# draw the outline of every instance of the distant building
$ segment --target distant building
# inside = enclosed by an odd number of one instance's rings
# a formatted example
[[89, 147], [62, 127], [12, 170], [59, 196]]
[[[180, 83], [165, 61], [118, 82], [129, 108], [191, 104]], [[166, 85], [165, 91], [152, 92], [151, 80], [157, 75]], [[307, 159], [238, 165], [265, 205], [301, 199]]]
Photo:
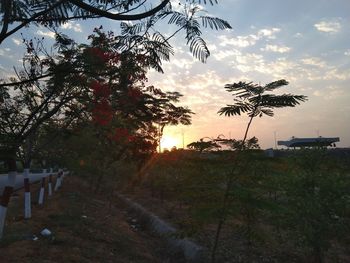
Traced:
[[319, 136], [321, 137], [311, 138], [301, 138], [291, 137], [293, 138], [287, 141], [277, 141], [278, 145], [282, 145], [288, 147], [294, 147], [292, 148], [299, 147], [320, 147], [335, 146], [335, 142], [339, 142], [340, 141], [339, 137], [335, 137], [329, 138], [323, 137]]

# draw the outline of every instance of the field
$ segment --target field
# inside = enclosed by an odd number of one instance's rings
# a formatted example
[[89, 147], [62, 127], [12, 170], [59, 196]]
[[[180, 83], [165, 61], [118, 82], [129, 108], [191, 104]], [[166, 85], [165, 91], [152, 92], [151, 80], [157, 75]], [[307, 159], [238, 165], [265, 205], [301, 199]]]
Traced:
[[[156, 236], [141, 226], [135, 227], [134, 218], [116, 196], [118, 191], [178, 228], [177, 237], [189, 238], [205, 248], [208, 262], [306, 262], [325, 263], [332, 262], [349, 263], [350, 198], [349, 193], [350, 186], [349, 159], [331, 156], [325, 151], [306, 150], [278, 158], [268, 158], [259, 150], [240, 152], [216, 152], [206, 153], [178, 150], [155, 155], [141, 166], [131, 162], [118, 163], [117, 169], [99, 173], [97, 167], [94, 174], [87, 172], [92, 168], [79, 162], [73, 174], [66, 180], [62, 191], [47, 200], [43, 208], [34, 204], [38, 197], [33, 197], [33, 220], [25, 221], [21, 215], [22, 203], [21, 195], [12, 199], [4, 238], [1, 242], [2, 262], [59, 262], [58, 257], [66, 262], [172, 262], [161, 237]], [[53, 231], [52, 237], [44, 238], [38, 233], [46, 227]], [[174, 262], [182, 262], [180, 258], [173, 258]], [[32, 240], [33, 235], [40, 238], [36, 241]]]
[[268, 158], [260, 151], [249, 151], [238, 155], [230, 152], [202, 153], [183, 151], [168, 152], [151, 159], [145, 169], [140, 171], [124, 184], [123, 192], [152, 211], [176, 225], [180, 230], [181, 235], [188, 236], [208, 248], [208, 259], [214, 247], [218, 223], [223, 222], [215, 252], [216, 262], [349, 262], [349, 239], [347, 234], [350, 229], [349, 212], [349, 159], [331, 156], [325, 151], [304, 150], [281, 158]]

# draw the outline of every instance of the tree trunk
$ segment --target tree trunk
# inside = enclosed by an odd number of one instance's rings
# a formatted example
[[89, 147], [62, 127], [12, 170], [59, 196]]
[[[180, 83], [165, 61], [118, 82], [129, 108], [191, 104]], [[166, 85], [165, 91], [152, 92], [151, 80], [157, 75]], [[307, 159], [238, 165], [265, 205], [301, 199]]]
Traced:
[[0, 203], [0, 239], [1, 239], [3, 235], [3, 231], [5, 223], [7, 208], [14, 189], [16, 178], [17, 172], [17, 168], [15, 155], [15, 151], [14, 150], [8, 159], [7, 158], [8, 172], [8, 179], [7, 184], [4, 189]]
[[225, 192], [223, 203], [221, 210], [221, 218], [220, 218], [218, 223], [214, 241], [213, 247], [211, 255], [211, 263], [215, 263], [216, 259], [216, 254], [220, 236], [222, 228], [224, 224], [226, 219], [227, 207], [229, 203], [229, 194], [231, 187], [232, 180], [229, 178]]

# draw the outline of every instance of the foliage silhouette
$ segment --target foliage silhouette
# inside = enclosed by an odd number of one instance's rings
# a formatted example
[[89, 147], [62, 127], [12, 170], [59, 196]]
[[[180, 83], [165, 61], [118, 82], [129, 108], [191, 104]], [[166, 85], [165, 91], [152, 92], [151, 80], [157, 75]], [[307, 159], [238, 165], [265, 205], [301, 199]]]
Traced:
[[[246, 128], [245, 133], [238, 151], [246, 151], [246, 140], [250, 126], [254, 117], [266, 115], [269, 116], [273, 116], [273, 108], [294, 107], [302, 102], [306, 101], [306, 96], [300, 95], [285, 94], [279, 95], [268, 93], [288, 84], [286, 80], [281, 79], [263, 86], [249, 82], [240, 82], [232, 84], [226, 84], [225, 89], [233, 94], [234, 98], [234, 104], [227, 105], [219, 110], [217, 114], [228, 116], [240, 115], [245, 112], [250, 118]], [[218, 221], [216, 232], [211, 255], [211, 262], [215, 263], [216, 259], [216, 253], [222, 228], [228, 215], [228, 211], [231, 201], [230, 196], [232, 192], [232, 188], [235, 183], [234, 169], [227, 181], [221, 208], [221, 215]], [[250, 164], [247, 160], [242, 170], [246, 170]], [[239, 155], [235, 164], [237, 165], [240, 159]], [[247, 226], [251, 225], [251, 223], [248, 219]]]
[[272, 92], [279, 88], [289, 84], [286, 80], [281, 79], [262, 86], [251, 82], [240, 82], [232, 84], [226, 84], [224, 88], [234, 96], [234, 103], [221, 108], [218, 112], [220, 115], [231, 116], [240, 115], [245, 112], [250, 118], [246, 128], [242, 143], [243, 145], [247, 137], [250, 126], [254, 117], [266, 115], [272, 117], [274, 114], [273, 109], [277, 108], [294, 107], [302, 102], [306, 101], [307, 97], [303, 95], [297, 95], [287, 94], [277, 95], [269, 93], [267, 95], [266, 92]]

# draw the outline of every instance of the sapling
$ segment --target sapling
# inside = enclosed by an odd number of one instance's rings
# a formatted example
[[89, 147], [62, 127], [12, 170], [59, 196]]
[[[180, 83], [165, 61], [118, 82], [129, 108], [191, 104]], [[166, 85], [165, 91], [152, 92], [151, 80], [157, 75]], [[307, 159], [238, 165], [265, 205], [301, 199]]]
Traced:
[[[241, 144], [237, 150], [241, 152], [247, 150], [246, 145], [246, 141], [252, 122], [255, 117], [261, 117], [265, 115], [272, 117], [274, 114], [273, 109], [277, 108], [294, 107], [302, 102], [306, 101], [308, 97], [301, 95], [286, 94], [278, 95], [270, 93], [283, 86], [288, 85], [287, 81], [283, 79], [262, 86], [258, 84], [254, 84], [253, 82], [241, 82], [225, 85], [225, 89], [234, 95], [233, 104], [229, 104], [219, 110], [217, 114], [228, 116], [234, 116], [246, 113], [249, 118]], [[229, 204], [230, 204], [230, 194], [232, 190], [234, 173], [231, 173], [228, 179], [222, 204], [220, 216], [216, 231], [211, 257], [211, 262], [214, 263], [221, 231], [227, 217]]]

